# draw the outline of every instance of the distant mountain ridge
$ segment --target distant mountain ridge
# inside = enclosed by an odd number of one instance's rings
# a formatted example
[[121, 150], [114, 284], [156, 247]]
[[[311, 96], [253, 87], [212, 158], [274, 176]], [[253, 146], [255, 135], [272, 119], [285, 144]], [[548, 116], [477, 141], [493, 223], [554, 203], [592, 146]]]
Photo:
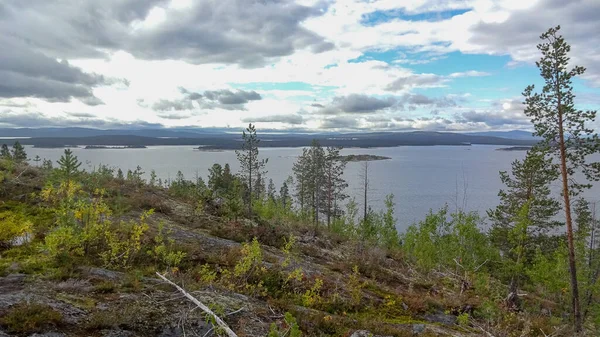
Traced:
[[[476, 144], [521, 146], [535, 144], [535, 140], [505, 138], [481, 135], [466, 134], [447, 132], [416, 131], [412, 132], [342, 133], [314, 134], [261, 134], [261, 147], [300, 147], [309, 146], [313, 139], [318, 139], [323, 146], [364, 147], [424, 146], [441, 145], [467, 145]], [[63, 129], [62, 136], [39, 137], [35, 135], [42, 134], [48, 134], [48, 131], [30, 130], [10, 134], [0, 131], [0, 137], [33, 137], [19, 140], [22, 144], [44, 147], [85, 146], [91, 145], [98, 146], [147, 146], [170, 145], [190, 145], [197, 146], [201, 145], [208, 149], [236, 149], [240, 147], [241, 137], [240, 133], [194, 133], [191, 138], [188, 132], [174, 131], [153, 133], [157, 130], [144, 130], [130, 131], [133, 133], [150, 134], [154, 136], [147, 136], [132, 134], [117, 134], [127, 132], [122, 130], [93, 130], [99, 133], [105, 132], [109, 134], [80, 137], [74, 135], [88, 130], [76, 129], [67, 129]], [[12, 143], [12, 140], [4, 140], [5, 144]], [[49, 134], [57, 135], [55, 130]]]
[[[24, 137], [47, 138], [75, 138], [116, 135], [121, 136], [135, 136], [156, 138], [165, 137], [190, 138], [203, 138], [209, 135], [215, 137], [229, 137], [232, 133], [241, 132], [241, 129], [229, 128], [177, 128], [143, 129], [99, 129], [79, 127], [51, 127], [47, 128], [0, 128], [0, 137]], [[309, 133], [301, 133], [294, 131], [285, 131], [274, 134], [269, 134], [269, 136], [277, 138], [281, 137], [300, 136], [314, 137], [315, 136], [339, 136], [343, 135], [356, 137], [361, 137], [366, 135], [373, 136], [380, 135], [386, 137], [391, 134], [406, 133], [440, 133], [445, 134], [454, 132], [417, 131], [407, 132], [331, 132]], [[539, 138], [533, 137], [531, 132], [519, 130], [512, 130], [510, 131], [494, 131], [457, 133], [460, 134], [474, 136], [487, 136], [511, 139], [530, 140], [538, 140]]]
[[538, 137], [534, 137], [532, 132], [528, 131], [516, 130], [509, 131], [494, 131], [480, 132], [466, 133], [470, 135], [485, 136], [489, 136], [496, 137], [513, 139], [534, 140], [538, 140], [542, 139]]

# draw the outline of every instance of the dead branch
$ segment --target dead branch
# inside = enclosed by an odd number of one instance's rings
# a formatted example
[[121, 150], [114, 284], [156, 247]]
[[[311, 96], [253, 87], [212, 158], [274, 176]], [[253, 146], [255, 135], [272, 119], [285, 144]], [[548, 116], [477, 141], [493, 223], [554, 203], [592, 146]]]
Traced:
[[160, 273], [156, 272], [156, 273], [160, 278], [174, 287], [186, 297], [201, 309], [207, 314], [213, 317], [215, 321], [224, 331], [229, 337], [238, 337], [221, 318], [220, 318], [211, 310], [205, 305], [201, 302], [195, 298], [182, 288], [168, 279]]

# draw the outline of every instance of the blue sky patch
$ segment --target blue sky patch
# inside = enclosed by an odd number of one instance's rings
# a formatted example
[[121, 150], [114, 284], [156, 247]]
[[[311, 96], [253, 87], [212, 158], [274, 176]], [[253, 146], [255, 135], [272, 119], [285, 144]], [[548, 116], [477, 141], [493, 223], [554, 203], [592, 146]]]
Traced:
[[446, 20], [459, 15], [469, 12], [472, 9], [454, 9], [454, 10], [427, 12], [413, 14], [407, 13], [403, 10], [392, 10], [376, 11], [369, 13], [363, 15], [360, 23], [365, 26], [375, 26], [379, 24], [396, 20], [407, 21], [426, 21], [433, 22]]

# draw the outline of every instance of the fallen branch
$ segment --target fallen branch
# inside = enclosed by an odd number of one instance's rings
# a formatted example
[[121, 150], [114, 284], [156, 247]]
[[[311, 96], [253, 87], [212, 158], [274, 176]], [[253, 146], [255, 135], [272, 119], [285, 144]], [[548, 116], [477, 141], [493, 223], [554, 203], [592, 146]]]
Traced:
[[156, 273], [160, 278], [174, 287], [186, 297], [195, 304], [207, 314], [213, 317], [215, 321], [224, 331], [229, 337], [238, 337], [221, 318], [220, 318], [211, 310], [205, 305], [201, 302], [195, 298], [182, 288], [168, 279], [160, 273], [156, 272]]

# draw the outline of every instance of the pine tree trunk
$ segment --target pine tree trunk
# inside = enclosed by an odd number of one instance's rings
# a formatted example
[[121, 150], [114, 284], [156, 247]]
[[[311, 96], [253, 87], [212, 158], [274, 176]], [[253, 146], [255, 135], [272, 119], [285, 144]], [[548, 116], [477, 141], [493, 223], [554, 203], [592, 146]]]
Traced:
[[368, 188], [368, 162], [365, 162], [364, 171], [364, 209], [363, 220], [366, 224], [368, 212], [367, 198]]
[[579, 291], [577, 277], [572, 221], [570, 199], [568, 181], [568, 175], [566, 163], [566, 148], [564, 139], [563, 120], [563, 113], [559, 94], [558, 99], [559, 144], [561, 167], [562, 185], [566, 218], [569, 255], [570, 278], [572, 291], [572, 307], [574, 319], [575, 332], [582, 332], [582, 322], [579, 299]]
[[332, 176], [331, 178], [332, 173], [330, 169], [329, 171], [328, 178], [328, 186], [327, 205], [327, 224], [328, 228], [330, 228], [331, 222], [332, 200]]

